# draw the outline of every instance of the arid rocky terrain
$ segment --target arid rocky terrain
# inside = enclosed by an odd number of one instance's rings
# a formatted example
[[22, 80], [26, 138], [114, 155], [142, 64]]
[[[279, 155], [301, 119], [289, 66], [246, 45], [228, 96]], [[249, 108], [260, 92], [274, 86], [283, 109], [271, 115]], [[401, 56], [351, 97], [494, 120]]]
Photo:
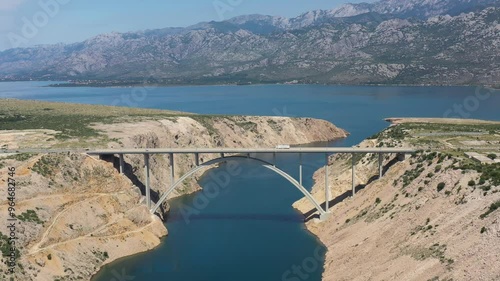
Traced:
[[[500, 280], [500, 214], [497, 210], [500, 206], [500, 164], [483, 164], [467, 157], [465, 153], [471, 151], [493, 158], [500, 156], [500, 124], [496, 122], [486, 122], [475, 120], [413, 119], [394, 118], [390, 120], [397, 124], [359, 144], [360, 147], [414, 147], [419, 150], [402, 161], [398, 161], [396, 155], [386, 155], [383, 162], [385, 174], [378, 180], [378, 157], [371, 153], [355, 159], [357, 194], [351, 199], [351, 156], [335, 155], [330, 158], [329, 184], [332, 193], [331, 214], [327, 221], [319, 223], [313, 218], [306, 225], [328, 248], [323, 276], [324, 280]], [[320, 202], [324, 202], [324, 167], [313, 175], [317, 183], [313, 188], [313, 194]], [[297, 209], [307, 212], [313, 209], [305, 199], [294, 204]]]
[[[16, 214], [18, 218], [17, 232], [20, 255], [13, 280], [88, 280], [100, 267], [121, 257], [149, 250], [159, 245], [161, 238], [168, 233], [160, 217], [150, 214], [145, 205], [141, 187], [144, 161], [142, 157], [126, 157], [127, 173], [122, 176], [113, 164], [82, 153], [60, 153], [56, 154], [20, 154], [0, 155], [0, 182], [6, 186], [10, 166], [16, 168]], [[0, 100], [0, 149], [44, 148], [114, 148], [197, 147], [272, 147], [284, 143], [293, 145], [346, 137], [346, 132], [325, 121], [306, 118], [223, 116], [203, 116], [176, 112], [10, 100]], [[166, 189], [168, 162], [167, 156], [155, 156], [151, 158], [152, 173], [151, 183], [155, 193], [159, 194]], [[176, 162], [177, 177], [195, 164], [189, 157], [179, 157]], [[195, 178], [186, 183], [174, 196], [192, 192], [200, 189]], [[8, 221], [8, 202], [4, 193], [0, 202], [0, 220]], [[8, 255], [6, 224], [1, 224], [0, 248]], [[0, 265], [0, 279], [12, 278], [7, 273], [4, 256]], [[202, 161], [210, 159], [211, 155], [201, 155]]]

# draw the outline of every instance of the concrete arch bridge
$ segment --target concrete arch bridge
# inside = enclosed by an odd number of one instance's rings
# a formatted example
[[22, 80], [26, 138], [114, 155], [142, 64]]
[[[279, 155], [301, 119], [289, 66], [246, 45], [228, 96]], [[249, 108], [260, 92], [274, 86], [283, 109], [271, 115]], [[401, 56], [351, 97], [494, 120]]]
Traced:
[[[203, 169], [222, 163], [230, 163], [233, 161], [250, 160], [259, 164], [285, 179], [295, 188], [299, 190], [304, 196], [316, 209], [320, 215], [320, 220], [324, 220], [330, 214], [329, 207], [330, 195], [327, 187], [328, 169], [328, 156], [335, 153], [356, 154], [362, 154], [371, 153], [378, 154], [379, 170], [379, 178], [383, 177], [383, 154], [398, 154], [398, 156], [404, 158], [405, 154], [410, 154], [416, 151], [412, 149], [402, 148], [339, 148], [317, 147], [306, 147], [308, 148], [264, 149], [212, 148], [167, 149], [122, 149], [91, 151], [86, 151], [90, 155], [97, 155], [101, 157], [118, 156], [120, 161], [120, 172], [124, 173], [124, 155], [133, 154], [138, 155], [144, 155], [144, 164], [146, 203], [151, 213], [157, 212], [160, 207], [169, 197], [174, 190], [182, 185], [183, 181]], [[321, 208], [321, 205], [302, 184], [302, 155], [311, 153], [318, 154], [324, 154], [326, 163], [325, 184], [325, 206]], [[169, 185], [158, 201], [153, 205], [151, 201], [150, 170], [150, 155], [169, 155], [170, 163], [170, 173], [171, 181]], [[299, 180], [296, 179], [275, 165], [276, 161], [276, 155], [285, 153], [300, 154], [300, 159], [298, 164], [299, 172]], [[195, 167], [191, 170], [187, 172], [178, 179], [174, 181], [174, 154], [189, 154], [194, 156]], [[219, 154], [219, 157], [200, 164], [200, 154]], [[352, 196], [355, 196], [355, 168], [354, 157], [352, 157]], [[249, 156], [254, 155], [258, 156], [260, 154], [273, 154], [273, 161], [269, 162], [256, 157]]]

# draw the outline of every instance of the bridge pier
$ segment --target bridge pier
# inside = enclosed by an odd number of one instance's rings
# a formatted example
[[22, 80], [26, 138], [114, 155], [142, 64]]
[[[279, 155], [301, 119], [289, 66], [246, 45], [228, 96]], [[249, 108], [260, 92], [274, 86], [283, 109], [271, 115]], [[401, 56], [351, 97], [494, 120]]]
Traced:
[[150, 165], [149, 161], [150, 159], [150, 155], [148, 154], [144, 154], [145, 167], [146, 187], [146, 202], [148, 209], [151, 209], [151, 204], [150, 185]]
[[397, 157], [398, 161], [403, 161], [407, 158], [406, 157], [405, 153], [397, 153]]
[[353, 153], [352, 154], [352, 197], [354, 197], [356, 193], [355, 186], [356, 188], [355, 175], [355, 155], [357, 154]]
[[383, 155], [384, 154], [380, 153], [378, 155], [379, 172], [379, 179], [381, 179], [383, 175]]
[[299, 157], [299, 182], [302, 187], [303, 185], [302, 186], [303, 179], [303, 172], [302, 159], [302, 155], [300, 152]]
[[124, 156], [123, 154], [119, 154], [119, 158], [120, 174], [122, 174], [123, 176], [124, 172]]
[[170, 180], [172, 186], [174, 183], [174, 154], [172, 153], [169, 154], [170, 162]]
[[325, 212], [329, 213], [330, 190], [329, 192], [328, 183], [328, 173], [329, 165], [328, 167], [329, 161], [329, 159], [328, 154], [325, 154], [325, 160], [326, 164], [325, 169]]
[[195, 165], [198, 166], [199, 166], [199, 154], [197, 153], [195, 153]]

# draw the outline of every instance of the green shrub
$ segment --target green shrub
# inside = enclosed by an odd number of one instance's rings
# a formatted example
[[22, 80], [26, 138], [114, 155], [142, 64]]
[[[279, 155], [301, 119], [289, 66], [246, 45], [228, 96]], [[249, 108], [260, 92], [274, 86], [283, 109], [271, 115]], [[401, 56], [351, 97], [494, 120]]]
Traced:
[[493, 154], [489, 154], [486, 156], [492, 160], [495, 160], [497, 157], [497, 155], [492, 153]]
[[34, 210], [27, 210], [27, 211], [16, 217], [20, 220], [24, 222], [34, 222], [38, 224], [43, 224], [43, 221], [40, 220], [37, 214]]
[[470, 180], [468, 183], [468, 186], [472, 186], [471, 187], [476, 185], [475, 181], [474, 180]]
[[495, 211], [499, 208], [500, 208], [500, 200], [496, 202], [491, 204], [488, 210], [484, 213], [480, 215], [480, 218], [483, 219], [487, 217], [487, 216]]
[[[0, 250], [2, 254], [3, 257], [7, 257], [10, 256], [11, 247], [9, 243], [9, 237], [0, 232]], [[16, 257], [20, 257], [20, 253], [18, 249], [16, 247], [15, 252]]]
[[442, 191], [445, 187], [446, 186], [444, 182], [442, 182], [438, 184], [437, 189], [438, 192]]
[[489, 186], [483, 186], [479, 187], [480, 189], [484, 191], [488, 191], [491, 190], [491, 186], [487, 185]]

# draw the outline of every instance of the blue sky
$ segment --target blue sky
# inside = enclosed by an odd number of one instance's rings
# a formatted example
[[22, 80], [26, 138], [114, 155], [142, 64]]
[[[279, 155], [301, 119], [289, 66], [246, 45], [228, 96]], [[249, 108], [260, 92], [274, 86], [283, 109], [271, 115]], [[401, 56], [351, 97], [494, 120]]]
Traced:
[[48, 0], [0, 0], [0, 51], [18, 46], [22, 47], [43, 44], [78, 42], [99, 34], [115, 31], [122, 32], [177, 26], [186, 26], [200, 22], [214, 20], [218, 21], [241, 15], [254, 13], [292, 17], [310, 10], [321, 9], [332, 9], [346, 2], [365, 2], [360, 0], [213, 0]]

